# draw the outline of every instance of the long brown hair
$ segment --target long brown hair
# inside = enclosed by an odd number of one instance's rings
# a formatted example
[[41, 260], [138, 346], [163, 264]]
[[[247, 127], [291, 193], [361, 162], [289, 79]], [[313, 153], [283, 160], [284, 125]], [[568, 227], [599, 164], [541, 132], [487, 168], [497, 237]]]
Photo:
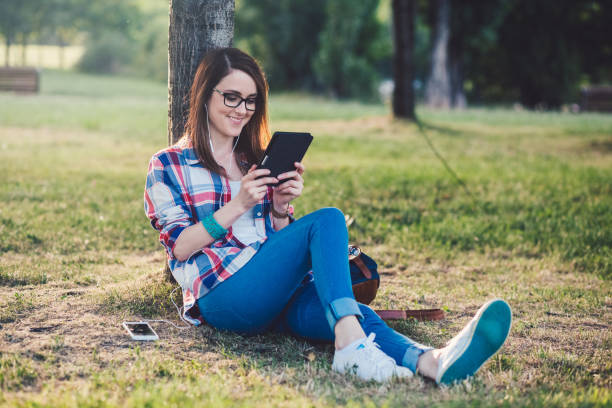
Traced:
[[[190, 107], [184, 135], [179, 143], [190, 141], [202, 165], [211, 171], [221, 175], [226, 175], [225, 170], [215, 160], [210, 147], [207, 123], [207, 109], [205, 105], [212, 95], [213, 89], [218, 83], [234, 69], [247, 73], [255, 81], [257, 93], [256, 108], [251, 118], [241, 131], [236, 152], [243, 155], [249, 167], [260, 160], [270, 139], [267, 108], [268, 85], [262, 70], [259, 65], [251, 56], [236, 48], [220, 48], [208, 52], [198, 66], [190, 92]], [[244, 173], [245, 168], [238, 160]]]

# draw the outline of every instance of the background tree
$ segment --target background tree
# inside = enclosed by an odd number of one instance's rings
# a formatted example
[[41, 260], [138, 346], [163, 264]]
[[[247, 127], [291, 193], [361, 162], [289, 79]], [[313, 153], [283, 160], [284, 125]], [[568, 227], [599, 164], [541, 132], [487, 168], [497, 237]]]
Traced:
[[163, 82], [167, 84], [168, 80], [168, 4], [160, 2], [148, 2], [143, 4], [142, 12], [142, 19], [146, 22], [138, 32], [134, 33], [134, 41], [135, 49], [130, 59], [130, 70], [138, 69], [139, 75], [158, 81]]
[[28, 43], [33, 35], [40, 33], [45, 21], [45, 7], [40, 4], [38, 0], [23, 0], [21, 3], [23, 14], [22, 14], [19, 26], [20, 30], [20, 41], [22, 49], [21, 65], [26, 66], [28, 63], [26, 56], [27, 55], [26, 50]]
[[316, 83], [312, 70], [312, 62], [318, 51], [319, 45], [318, 38], [325, 24], [327, 15], [325, 5], [327, 0], [258, 0], [257, 2], [247, 1], [241, 1], [236, 4], [236, 45], [247, 50], [263, 63], [263, 67], [270, 85], [274, 89], [312, 89]]
[[611, 2], [561, 0], [557, 1], [547, 0], [535, 2], [524, 0], [514, 0], [513, 6], [499, 29], [498, 51], [494, 54], [499, 58], [496, 62], [500, 71], [499, 83], [517, 91], [520, 102], [527, 106], [557, 107], [566, 101], [577, 100], [580, 82], [584, 80], [584, 73], [592, 73], [594, 78], [600, 79], [593, 69], [605, 67], [607, 62], [608, 80], [612, 79], [609, 75], [612, 50], [612, 36], [605, 34], [604, 24], [608, 26], [612, 20], [612, 6]]
[[[87, 1], [84, 5], [82, 0], [52, 0], [59, 2], [77, 2], [80, 7], [79, 22], [71, 28], [77, 32], [69, 31], [68, 35], [77, 35], [86, 32], [85, 51], [78, 65], [80, 70], [88, 72], [109, 73], [119, 73], [127, 70], [137, 52], [139, 45], [135, 39], [145, 26], [144, 14], [136, 0], [121, 0]], [[66, 27], [66, 24], [59, 24], [60, 27]], [[151, 22], [147, 21], [147, 26]]]
[[[0, 33], [4, 37], [5, 47], [5, 65], [9, 66], [10, 47], [16, 42], [18, 37], [21, 37], [22, 44], [27, 43], [27, 39], [35, 28], [36, 22], [35, 18], [39, 18], [39, 13], [36, 12], [38, 0], [13, 0], [3, 2], [0, 12]], [[26, 57], [22, 56], [22, 60]]]
[[391, 42], [388, 33], [377, 17], [378, 0], [328, 0], [326, 8], [327, 17], [325, 25], [319, 37], [319, 50], [313, 62], [314, 72], [321, 86], [335, 97], [344, 98], [354, 97], [366, 99], [375, 97], [380, 77], [376, 69], [377, 64], [384, 59], [390, 60], [392, 52]]
[[[237, 1], [236, 26], [236, 45], [247, 50], [262, 62], [272, 89], [295, 89], [322, 92], [341, 97], [373, 98], [381, 75], [391, 75], [392, 44], [388, 28], [380, 15], [381, 2], [377, 0], [262, 0], [257, 2]], [[390, 1], [382, 0], [382, 9]]]
[[393, 112], [396, 117], [410, 119], [415, 119], [414, 104], [415, 106], [415, 97], [413, 84], [414, 76], [413, 50], [414, 46], [414, 28], [416, 5], [414, 0], [393, 0], [393, 12], [394, 54], [394, 77]]
[[56, 41], [59, 46], [59, 65], [61, 69], [65, 67], [64, 59], [65, 47], [75, 40], [79, 34], [81, 29], [86, 28], [89, 22], [87, 8], [88, 4], [81, 0], [50, 0], [45, 7], [48, 13], [48, 18], [47, 25], [53, 34]]
[[[529, 107], [552, 107], [578, 101], [581, 85], [612, 83], [612, 36], [605, 34], [612, 19], [612, 2], [599, 0], [428, 0], [412, 0], [418, 5], [414, 20], [414, 87], [418, 98], [425, 97], [422, 83], [427, 83], [428, 101], [443, 94], [443, 100], [434, 105], [462, 107], [468, 102], [479, 104], [520, 102]], [[391, 30], [392, 0], [237, 0], [237, 29], [236, 44], [260, 60], [274, 90], [293, 89], [321, 92], [344, 98], [374, 99], [379, 81], [393, 76], [393, 44]], [[168, 72], [166, 51], [168, 11], [164, 3], [139, 0], [0, 0], [0, 35], [5, 46], [6, 64], [14, 43], [59, 44], [60, 57], [64, 45], [85, 45], [85, 52], [78, 69], [86, 71], [136, 74], [166, 81]], [[183, 0], [192, 8], [197, 0]]]
[[505, 0], [454, 0], [450, 18], [451, 35], [449, 41], [449, 56], [450, 94], [451, 106], [462, 108], [467, 106], [466, 83], [466, 76], [469, 72], [467, 81], [473, 86], [476, 77], [480, 75], [491, 75], [492, 71], [481, 71], [476, 62], [481, 58], [485, 58], [492, 53], [497, 46], [498, 37], [497, 33], [500, 25], [504, 20], [513, 2]]
[[612, 79], [612, 37], [604, 34], [612, 18], [612, 3], [600, 1], [543, 0], [536, 2], [521, 0], [454, 0], [451, 12], [451, 33], [449, 45], [451, 76], [458, 72], [459, 79], [451, 79], [453, 88], [462, 82], [466, 98], [477, 103], [505, 103], [518, 101], [529, 107], [557, 107], [561, 104], [577, 101], [581, 85], [592, 83], [610, 83]]
[[448, 108], [452, 105], [450, 96], [451, 86], [449, 66], [449, 56], [448, 47], [450, 36], [450, 15], [451, 9], [450, 0], [437, 0], [433, 3], [435, 12], [435, 21], [433, 29], [430, 72], [427, 81], [425, 93], [425, 103], [431, 107]]

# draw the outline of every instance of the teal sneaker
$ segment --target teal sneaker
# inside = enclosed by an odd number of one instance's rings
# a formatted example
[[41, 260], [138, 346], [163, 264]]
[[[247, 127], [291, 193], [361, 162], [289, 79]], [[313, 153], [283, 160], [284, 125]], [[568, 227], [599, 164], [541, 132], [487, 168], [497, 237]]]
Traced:
[[435, 382], [439, 384], [450, 384], [474, 375], [483, 364], [499, 350], [506, 340], [510, 329], [512, 317], [510, 306], [504, 300], [496, 299], [488, 302], [479, 309], [475, 316], [464, 328], [461, 332], [448, 342], [446, 347], [442, 349]]

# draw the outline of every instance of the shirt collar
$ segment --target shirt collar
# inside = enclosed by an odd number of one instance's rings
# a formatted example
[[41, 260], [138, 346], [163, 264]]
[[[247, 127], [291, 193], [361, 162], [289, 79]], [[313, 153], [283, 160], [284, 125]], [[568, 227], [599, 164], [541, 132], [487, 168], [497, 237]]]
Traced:
[[192, 147], [189, 147], [185, 149], [184, 148], [183, 153], [184, 157], [187, 164], [191, 166], [198, 165], [200, 162], [195, 151]]

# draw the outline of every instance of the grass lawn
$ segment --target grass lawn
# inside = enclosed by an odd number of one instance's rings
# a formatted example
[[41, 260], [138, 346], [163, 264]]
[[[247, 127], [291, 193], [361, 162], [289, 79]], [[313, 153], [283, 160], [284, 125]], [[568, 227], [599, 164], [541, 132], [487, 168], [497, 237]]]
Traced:
[[97, 77], [58, 71], [43, 71], [41, 94], [28, 96], [0, 93], [0, 348], [0, 405], [9, 406], [298, 406], [612, 406], [612, 115], [517, 112], [501, 109], [471, 109], [459, 112], [419, 111], [426, 133], [469, 188], [469, 193], [459, 186], [436, 158], [414, 124], [392, 121], [385, 106], [342, 103], [300, 94], [271, 94], [271, 129], [309, 131], [316, 137], [305, 161], [307, 169], [304, 195], [295, 202], [298, 216], [324, 206], [336, 206], [356, 219], [349, 231], [351, 239], [378, 260], [383, 279], [375, 308], [445, 308], [448, 317], [441, 322], [394, 322], [394, 327], [421, 342], [440, 347], [461, 328], [483, 302], [496, 296], [506, 299], [513, 308], [514, 322], [507, 344], [474, 378], [454, 387], [438, 387], [417, 377], [384, 385], [362, 382], [330, 372], [332, 347], [274, 335], [247, 337], [218, 332], [208, 327], [180, 331], [164, 323], [153, 323], [161, 339], [153, 344], [135, 344], [124, 332], [121, 321], [141, 318], [178, 320], [169, 298], [173, 286], [162, 279], [163, 252], [143, 212], [142, 194], [149, 156], [166, 145], [167, 92], [165, 85], [125, 78]]

